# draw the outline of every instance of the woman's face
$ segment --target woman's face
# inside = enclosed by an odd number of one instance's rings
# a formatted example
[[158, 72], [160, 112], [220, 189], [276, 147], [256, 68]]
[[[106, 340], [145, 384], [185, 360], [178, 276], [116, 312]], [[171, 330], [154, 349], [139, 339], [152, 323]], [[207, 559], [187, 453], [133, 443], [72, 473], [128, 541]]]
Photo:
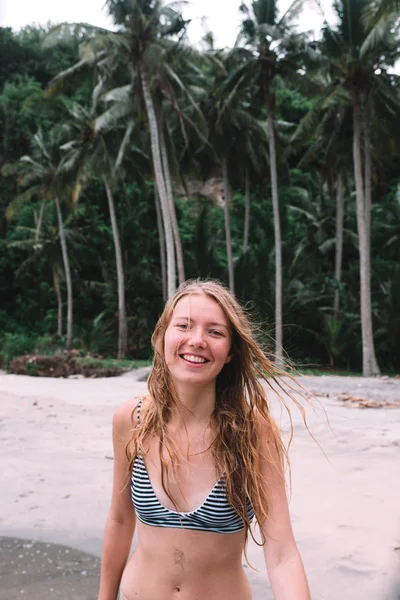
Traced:
[[210, 297], [202, 293], [196, 293], [181, 298], [176, 305], [165, 333], [164, 346], [165, 360], [173, 378], [182, 383], [205, 384], [215, 383], [217, 377], [226, 363], [230, 362], [231, 332], [229, 322], [222, 308]]

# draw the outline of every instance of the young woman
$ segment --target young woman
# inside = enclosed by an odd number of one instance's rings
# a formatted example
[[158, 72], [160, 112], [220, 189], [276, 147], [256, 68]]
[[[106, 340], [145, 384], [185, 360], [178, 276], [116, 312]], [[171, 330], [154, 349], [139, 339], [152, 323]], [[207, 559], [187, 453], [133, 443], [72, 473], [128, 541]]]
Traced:
[[[113, 423], [114, 473], [112, 501], [104, 536], [99, 600], [116, 600], [119, 588], [123, 600], [251, 600], [251, 589], [242, 565], [242, 558], [252, 522], [257, 521], [261, 532], [266, 566], [276, 600], [310, 600], [310, 594], [302, 562], [292, 532], [285, 489], [284, 468], [285, 451], [278, 428], [270, 415], [265, 391], [259, 380], [279, 374], [256, 342], [246, 315], [233, 296], [220, 283], [196, 280], [184, 284], [166, 305], [153, 334], [154, 364], [148, 383], [149, 396], [128, 401], [116, 410]], [[138, 546], [127, 563], [133, 534], [137, 526]]]

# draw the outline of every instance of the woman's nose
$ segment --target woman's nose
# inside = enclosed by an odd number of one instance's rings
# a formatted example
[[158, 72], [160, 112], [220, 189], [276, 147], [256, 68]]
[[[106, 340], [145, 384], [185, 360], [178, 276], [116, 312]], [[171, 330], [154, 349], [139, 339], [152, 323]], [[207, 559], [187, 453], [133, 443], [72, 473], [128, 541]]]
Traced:
[[200, 328], [194, 328], [191, 332], [191, 334], [189, 340], [189, 344], [193, 346], [200, 347], [205, 347], [206, 343], [206, 342], [203, 330]]

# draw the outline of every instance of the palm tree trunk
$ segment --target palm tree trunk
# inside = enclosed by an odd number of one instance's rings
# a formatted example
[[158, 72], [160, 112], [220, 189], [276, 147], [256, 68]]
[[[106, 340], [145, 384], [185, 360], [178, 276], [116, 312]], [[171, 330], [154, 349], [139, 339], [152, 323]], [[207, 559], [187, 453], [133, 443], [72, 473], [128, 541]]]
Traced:
[[59, 199], [56, 195], [55, 201], [58, 221], [60, 239], [66, 283], [67, 291], [67, 331], [66, 348], [68, 351], [72, 349], [73, 331], [73, 305], [72, 282], [68, 252], [67, 244], [65, 235], [64, 226]]
[[234, 295], [235, 291], [234, 272], [232, 247], [231, 232], [230, 209], [230, 201], [231, 201], [228, 171], [227, 158], [223, 156], [222, 161], [223, 180], [224, 192], [224, 213], [225, 231], [226, 245], [228, 268], [229, 289]]
[[168, 301], [167, 300], [167, 278], [166, 263], [165, 242], [165, 238], [163, 228], [161, 210], [159, 196], [156, 184], [154, 187], [155, 196], [155, 200], [157, 220], [157, 226], [159, 238], [160, 252], [161, 271], [162, 287], [162, 294], [164, 302]]
[[103, 177], [103, 181], [106, 189], [107, 196], [114, 243], [118, 285], [118, 312], [119, 324], [118, 347], [118, 359], [122, 360], [126, 356], [128, 347], [128, 330], [126, 312], [125, 295], [124, 272], [119, 234], [115, 210], [115, 203], [110, 185], [106, 177]]
[[60, 339], [62, 336], [62, 330], [63, 314], [62, 299], [60, 285], [59, 278], [56, 267], [53, 267], [53, 279], [55, 291], [57, 299], [57, 335]]
[[176, 276], [174, 246], [174, 242], [166, 186], [162, 166], [160, 144], [156, 116], [153, 101], [151, 95], [146, 66], [142, 61], [140, 64], [140, 74], [145, 104], [149, 125], [152, 155], [156, 182], [159, 195], [163, 220], [166, 241], [167, 259], [167, 287], [168, 297], [172, 297], [176, 289]]
[[245, 209], [244, 228], [243, 251], [244, 255], [247, 252], [248, 248], [249, 233], [250, 221], [250, 178], [249, 169], [250, 168], [246, 167], [245, 172]]
[[370, 112], [370, 108], [367, 99], [365, 110], [365, 114], [363, 126], [364, 140], [364, 198], [365, 212], [366, 232], [368, 241], [370, 245], [371, 231], [370, 233], [371, 225], [371, 216], [372, 194], [372, 164], [371, 141], [370, 129], [371, 125]]
[[178, 223], [176, 214], [175, 203], [172, 189], [171, 176], [168, 157], [165, 140], [162, 122], [161, 119], [159, 127], [161, 154], [164, 176], [165, 180], [172, 227], [174, 239], [178, 271], [178, 279], [180, 286], [185, 280], [184, 265], [182, 247]]
[[340, 292], [339, 287], [341, 282], [342, 274], [343, 243], [344, 210], [344, 187], [342, 174], [339, 174], [337, 178], [336, 201], [336, 238], [335, 261], [335, 272], [336, 286], [334, 297], [334, 313], [336, 321], [339, 317], [340, 299]]
[[379, 369], [376, 361], [374, 348], [371, 301], [370, 245], [368, 242], [363, 179], [361, 153], [360, 99], [357, 90], [353, 95], [353, 151], [357, 206], [357, 222], [359, 241], [360, 269], [360, 294], [363, 361], [363, 376], [371, 376], [379, 374]]
[[272, 110], [269, 100], [267, 102], [268, 132], [270, 163], [270, 169], [274, 227], [275, 253], [275, 359], [277, 366], [283, 366], [283, 298], [282, 263], [282, 246], [280, 218], [277, 168], [276, 147], [274, 125]]
[[[365, 211], [366, 233], [368, 249], [369, 281], [371, 280], [371, 219], [372, 197], [372, 164], [371, 129], [372, 116], [371, 113], [371, 106], [367, 98], [365, 109], [364, 124], [363, 128], [364, 136], [364, 201]], [[373, 361], [373, 370], [375, 374], [380, 372], [374, 351], [372, 359]]]

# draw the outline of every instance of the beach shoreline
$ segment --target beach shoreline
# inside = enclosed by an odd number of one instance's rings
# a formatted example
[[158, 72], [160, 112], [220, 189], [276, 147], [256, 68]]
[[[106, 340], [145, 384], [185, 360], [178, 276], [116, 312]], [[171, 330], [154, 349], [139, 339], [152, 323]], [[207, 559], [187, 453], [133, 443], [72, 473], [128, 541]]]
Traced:
[[[302, 424], [301, 415], [293, 409], [295, 436], [291, 451], [292, 477], [291, 515], [296, 538], [304, 560], [314, 599], [384, 600], [390, 598], [400, 554], [400, 511], [398, 504], [400, 493], [400, 409], [383, 407], [400, 404], [400, 380], [385, 378], [301, 377], [299, 382], [312, 392], [316, 410], [307, 410], [309, 429], [316, 439], [316, 444]], [[148, 388], [132, 374], [107, 379], [79, 380], [38, 378], [0, 374], [0, 417], [2, 492], [0, 503], [0, 536], [64, 545], [99, 557], [105, 520], [110, 502], [112, 466], [111, 422], [115, 407], [130, 397], [145, 394]], [[255, 600], [270, 599], [261, 549], [249, 543], [249, 560], [260, 573], [249, 572]], [[382, 408], [359, 408], [338, 398], [344, 394], [377, 402]], [[287, 435], [289, 425], [276, 400], [272, 400], [272, 411]]]

